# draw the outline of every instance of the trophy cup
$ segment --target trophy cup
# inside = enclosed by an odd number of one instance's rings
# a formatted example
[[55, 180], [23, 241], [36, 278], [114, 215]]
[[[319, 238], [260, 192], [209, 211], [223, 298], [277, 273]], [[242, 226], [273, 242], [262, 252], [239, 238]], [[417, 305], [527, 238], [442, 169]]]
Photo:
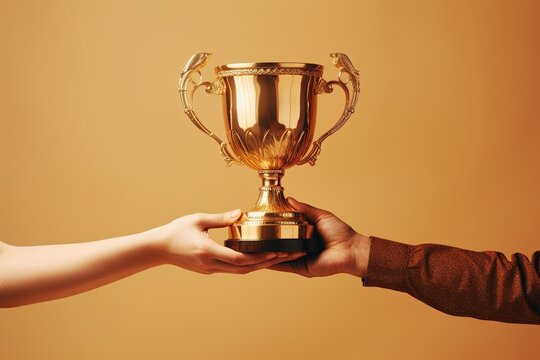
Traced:
[[[307, 163], [314, 165], [321, 150], [321, 143], [345, 124], [354, 111], [360, 91], [359, 74], [345, 54], [336, 52], [330, 55], [338, 71], [337, 80], [327, 81], [322, 78], [323, 66], [318, 64], [273, 62], [227, 64], [215, 68], [216, 76], [214, 81], [204, 81], [200, 71], [206, 64], [211, 53], [197, 53], [190, 58], [180, 74], [179, 90], [184, 111], [194, 125], [219, 144], [221, 154], [229, 167], [233, 163], [248, 166], [257, 171], [262, 181], [257, 201], [251, 209], [243, 213], [240, 219], [229, 227], [229, 240], [225, 240], [225, 245], [237, 251], [248, 252], [280, 251], [291, 252], [299, 251], [314, 252], [322, 250], [318, 240], [312, 238], [313, 227], [304, 216], [289, 205], [284, 195], [281, 180], [286, 168]], [[225, 129], [228, 144], [202, 124], [193, 107], [193, 95], [198, 88], [204, 88], [207, 93], [222, 96]], [[345, 91], [345, 107], [338, 122], [328, 131], [318, 138], [309, 149], [315, 131], [318, 94], [331, 93], [336, 85]]]

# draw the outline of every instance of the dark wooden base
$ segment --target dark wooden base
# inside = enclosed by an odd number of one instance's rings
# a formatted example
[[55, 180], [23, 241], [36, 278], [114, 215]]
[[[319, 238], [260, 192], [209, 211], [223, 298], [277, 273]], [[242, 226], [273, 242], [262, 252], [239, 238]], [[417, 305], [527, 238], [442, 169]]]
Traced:
[[314, 253], [321, 252], [324, 248], [322, 243], [315, 239], [284, 239], [262, 240], [240, 240], [230, 239], [225, 241], [225, 246], [237, 251], [246, 253], [263, 252], [305, 252]]

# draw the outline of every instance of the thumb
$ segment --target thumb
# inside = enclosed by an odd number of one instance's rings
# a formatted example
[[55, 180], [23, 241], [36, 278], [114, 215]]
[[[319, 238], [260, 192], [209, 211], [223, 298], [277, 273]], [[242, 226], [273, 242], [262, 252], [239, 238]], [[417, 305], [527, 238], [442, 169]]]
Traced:
[[290, 196], [287, 200], [288, 200], [289, 204], [297, 210], [305, 215], [309, 219], [311, 223], [315, 224], [323, 218], [324, 216], [329, 214], [329, 212], [325, 210], [317, 208], [308, 204], [300, 202]]
[[218, 228], [228, 226], [235, 222], [241, 214], [241, 209], [236, 209], [227, 212], [215, 214], [209, 214], [203, 213], [198, 215], [197, 224], [205, 229], [214, 228]]

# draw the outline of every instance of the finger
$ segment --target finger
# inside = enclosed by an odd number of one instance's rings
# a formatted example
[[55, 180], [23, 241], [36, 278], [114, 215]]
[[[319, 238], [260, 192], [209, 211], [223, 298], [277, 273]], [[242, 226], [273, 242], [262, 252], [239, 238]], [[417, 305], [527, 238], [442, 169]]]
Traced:
[[297, 259], [299, 260], [286, 262], [278, 263], [270, 267], [271, 270], [293, 273], [308, 277], [309, 277], [308, 264], [307, 259]]
[[308, 204], [300, 202], [290, 196], [287, 200], [288, 200], [289, 204], [301, 213], [305, 214], [310, 221], [315, 224], [320, 221], [323, 217], [327, 216], [331, 213], [325, 210], [320, 209]]
[[281, 262], [283, 263], [276, 264], [269, 268], [272, 270], [274, 270], [284, 272], [296, 273], [297, 266], [291, 262]]
[[249, 265], [242, 266], [238, 266], [228, 263], [217, 260], [214, 262], [212, 270], [215, 272], [219, 272], [239, 274], [244, 274], [252, 272], [258, 270], [269, 268], [285, 261], [292, 261], [300, 258], [301, 257], [305, 256], [305, 253], [291, 253], [286, 257], [278, 257], [258, 263]]
[[255, 264], [259, 263], [276, 258], [277, 257], [282, 258], [288, 255], [285, 253], [268, 252], [252, 253], [241, 253], [216, 243], [212, 242], [209, 247], [209, 255], [213, 258], [220, 261], [233, 265], [238, 266], [243, 266]]
[[202, 213], [197, 215], [197, 224], [203, 228], [206, 229], [214, 228], [218, 228], [228, 226], [238, 219], [241, 214], [241, 209], [236, 209], [231, 211], [215, 214], [210, 214]]

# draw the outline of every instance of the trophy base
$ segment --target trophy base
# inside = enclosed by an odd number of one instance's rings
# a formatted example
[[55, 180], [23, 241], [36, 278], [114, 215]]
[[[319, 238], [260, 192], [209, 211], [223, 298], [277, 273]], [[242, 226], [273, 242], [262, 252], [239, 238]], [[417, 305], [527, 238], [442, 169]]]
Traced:
[[321, 243], [314, 239], [282, 239], [260, 240], [242, 240], [230, 239], [225, 241], [225, 246], [237, 251], [245, 253], [264, 252], [306, 252], [313, 253], [322, 251], [323, 247]]
[[[287, 213], [290, 217], [285, 221], [280, 218], [276, 220], [276, 214], [268, 213], [266, 221], [249, 219], [257, 215], [250, 212], [246, 212], [244, 220], [238, 221], [229, 227], [229, 240], [225, 240], [225, 246], [237, 251], [249, 253], [252, 252], [319, 252], [323, 250], [323, 246], [322, 242], [312, 237], [313, 231], [313, 226], [304, 219], [303, 215], [295, 212]], [[273, 222], [267, 219], [274, 216]]]

